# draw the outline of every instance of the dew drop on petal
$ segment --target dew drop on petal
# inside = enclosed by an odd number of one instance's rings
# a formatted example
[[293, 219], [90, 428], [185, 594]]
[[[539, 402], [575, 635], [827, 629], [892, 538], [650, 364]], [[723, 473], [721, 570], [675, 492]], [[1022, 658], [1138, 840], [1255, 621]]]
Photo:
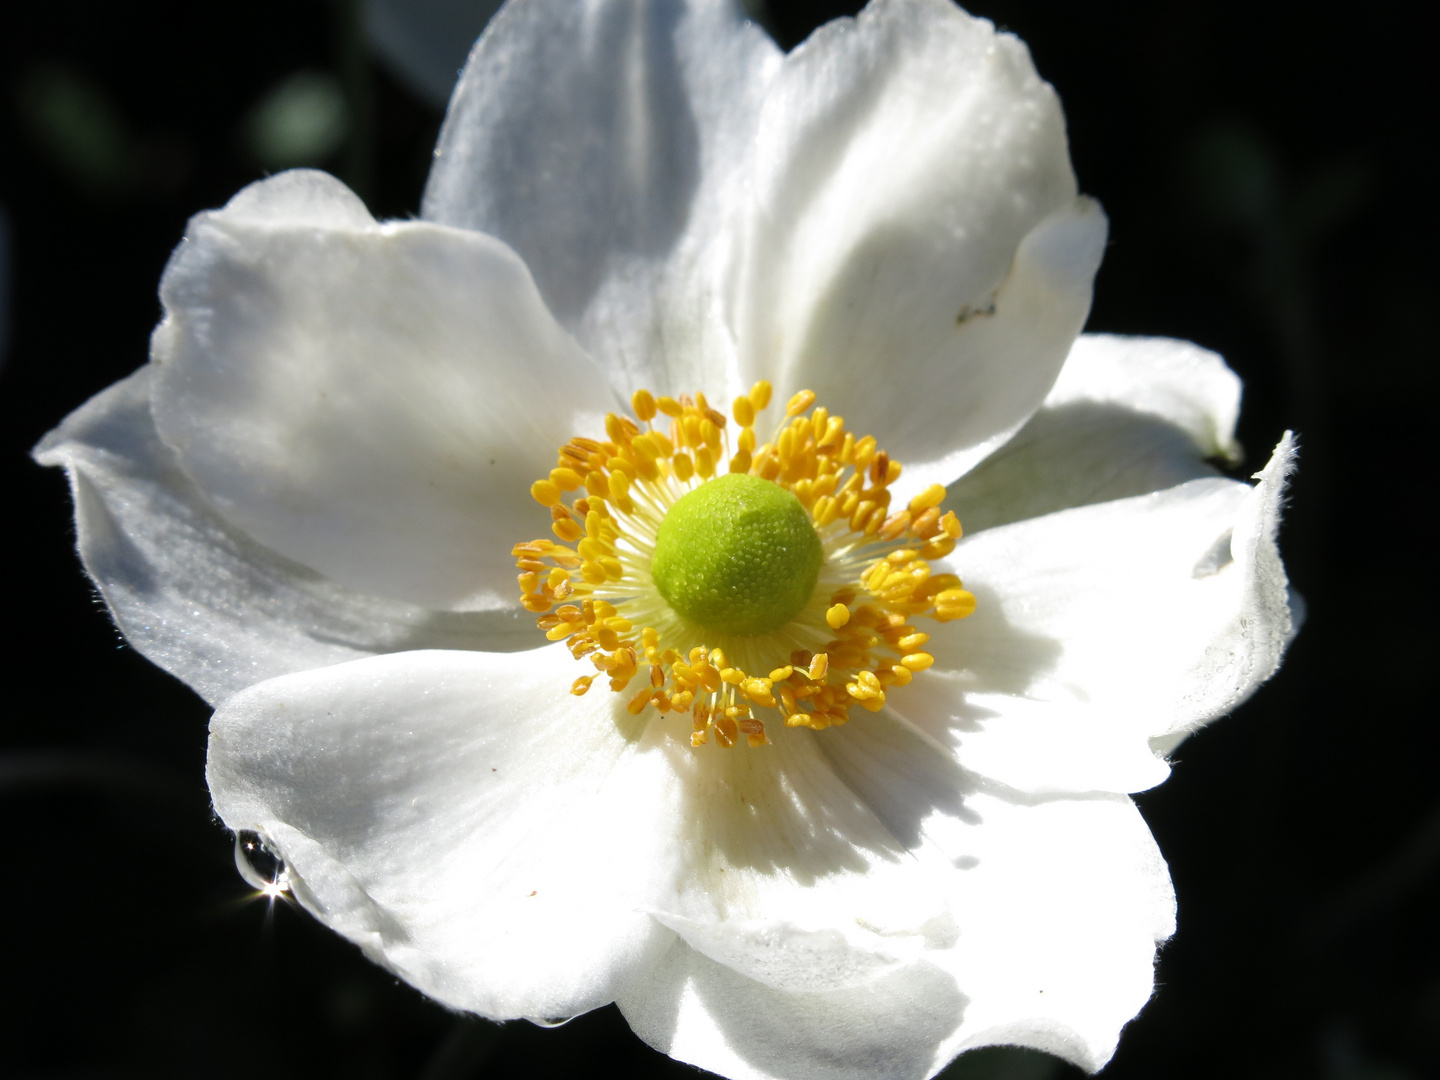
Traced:
[[234, 852], [236, 867], [243, 879], [252, 887], [267, 895], [274, 896], [288, 890], [288, 874], [284, 861], [270, 850], [267, 839], [255, 830], [241, 830], [236, 834]]

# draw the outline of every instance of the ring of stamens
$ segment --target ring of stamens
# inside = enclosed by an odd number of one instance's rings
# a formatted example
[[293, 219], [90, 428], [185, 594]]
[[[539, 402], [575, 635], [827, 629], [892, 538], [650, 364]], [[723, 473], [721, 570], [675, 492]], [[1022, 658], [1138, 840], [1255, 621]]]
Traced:
[[[954, 574], [933, 573], [929, 561], [950, 554], [962, 530], [954, 514], [940, 512], [945, 488], [934, 484], [893, 513], [890, 487], [903, 471], [868, 435], [858, 439], [807, 390], [794, 395], [770, 441], [756, 447], [755, 418], [770, 404], [771, 385], [762, 381], [733, 403], [731, 414], [740, 431], [732, 450], [726, 416], [709, 405], [704, 395], [656, 398], [643, 388], [632, 396], [634, 417], [608, 414], [604, 441], [576, 436], [560, 449], [557, 467], [530, 489], [535, 500], [551, 511], [554, 537], [515, 545], [521, 601], [551, 641], [564, 640], [576, 659], [588, 658], [599, 674], [576, 678], [570, 692], [583, 695], [602, 674], [613, 691], [630, 693], [627, 709], [637, 715], [649, 708], [692, 715], [692, 744], [733, 746], [742, 734], [753, 747], [769, 742], [764, 720], [776, 712], [786, 725], [820, 730], [847, 722], [853, 705], [878, 712], [891, 688], [903, 687], [935, 661], [924, 648], [930, 636], [911, 623], [919, 617], [945, 622], [973, 613], [976, 601]], [[718, 471], [750, 474], [789, 489], [809, 513], [825, 555], [812, 600], [793, 620], [773, 633], [744, 638], [717, 632], [687, 621], [664, 603], [649, 572], [658, 531], [668, 509], [687, 493], [716, 476]]]

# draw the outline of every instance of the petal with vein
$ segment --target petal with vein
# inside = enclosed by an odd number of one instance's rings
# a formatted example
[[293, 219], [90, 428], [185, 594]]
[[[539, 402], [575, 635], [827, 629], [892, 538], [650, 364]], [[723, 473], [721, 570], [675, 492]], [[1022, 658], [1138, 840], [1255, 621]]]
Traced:
[[907, 850], [836, 775], [809, 732], [786, 732], [763, 752], [688, 746], [686, 716], [630, 718], [622, 697], [596, 689], [581, 699], [565, 693], [575, 663], [560, 645], [525, 653], [414, 652], [373, 658], [270, 680], [226, 700], [212, 724], [209, 778], [217, 812], [232, 830], [255, 829], [270, 838], [290, 867], [297, 895], [311, 911], [418, 987], [448, 1004], [493, 1016], [563, 1016], [610, 1001], [620, 975], [653, 963], [656, 944], [678, 936], [737, 974], [775, 988], [830, 991], [882, 977], [955, 940], [944, 884], [949, 865]]
[[671, 936], [642, 910], [645, 900], [632, 853], [637, 832], [650, 828], [655, 792], [653, 761], [612, 714], [616, 696], [573, 697], [563, 692], [570, 659], [562, 646], [505, 656], [443, 651], [394, 654], [291, 675], [260, 684], [230, 698], [213, 718], [207, 776], [217, 812], [231, 830], [259, 830], [286, 860], [298, 899], [313, 913], [419, 989], [446, 1004], [494, 1017], [564, 1018], [608, 1003], [620, 974], [654, 957]]
[[487, 236], [420, 222], [376, 224], [343, 185], [322, 173], [296, 171], [250, 186], [223, 209], [194, 217], [162, 280], [166, 316], [153, 337], [152, 409], [158, 433], [221, 516], [276, 552], [360, 591], [431, 607], [482, 609], [508, 603], [514, 591], [511, 545], [539, 531], [529, 485], [553, 468], [555, 448], [576, 431], [591, 429], [613, 399], [602, 375], [548, 314], [524, 266], [511, 250]]
[[744, 224], [748, 244], [735, 281], [734, 311], [744, 378], [770, 378], [780, 399], [803, 387], [866, 430], [908, 467], [901, 488], [951, 481], [1039, 407], [1084, 320], [1107, 229], [1097, 204], [1077, 197], [1059, 104], [1052, 89], [1038, 78], [1024, 44], [942, 0], [879, 0], [854, 19], [829, 23], [789, 56], [766, 96], [754, 152], [754, 196]]
[[945, 886], [960, 920], [956, 938], [868, 981], [834, 989], [781, 992], [680, 943], [671, 948], [657, 969], [624, 986], [617, 1001], [637, 1034], [667, 1054], [727, 1076], [747, 1078], [929, 1077], [958, 1052], [986, 1045], [1011, 1044], [1040, 1048], [1094, 1071], [1112, 1055], [1121, 1028], [1142, 1006], [1152, 990], [1155, 950], [1174, 931], [1174, 900], [1167, 870], [1143, 821], [1128, 798], [1118, 795], [1020, 796], [966, 772], [915, 732], [884, 714], [828, 732], [820, 745], [836, 774], [919, 859], [946, 863]]
[[534, 622], [509, 607], [481, 612], [439, 611], [356, 592], [270, 551], [220, 516], [180, 468], [173, 451], [158, 438], [150, 411], [151, 368], [146, 367], [104, 391], [70, 416], [35, 449], [38, 462], [66, 468], [74, 495], [78, 552], [127, 641], [159, 666], [186, 682], [212, 704], [247, 686], [276, 676], [380, 653], [429, 648], [511, 650], [535, 646]]
[[1163, 780], [1168, 771], [1146, 740], [1192, 730], [1236, 707], [1276, 670], [1292, 628], [1288, 592], [1276, 544], [1279, 510], [1293, 447], [1287, 435], [1254, 487], [1223, 479], [1200, 479], [1157, 493], [1064, 511], [981, 532], [962, 541], [950, 560], [980, 601], [974, 616], [936, 628], [929, 646], [940, 663], [892, 700], [895, 712], [953, 751], [968, 769], [1025, 791], [1139, 791]]
[[743, 148], [751, 136], [759, 99], [781, 59], [775, 45], [728, 0], [646, 3], [635, 0], [592, 0], [586, 3], [512, 4], [501, 11], [478, 42], [450, 105], [423, 203], [425, 219], [497, 235], [525, 258], [552, 312], [608, 370], [624, 397], [641, 384], [670, 395], [704, 389], [720, 401], [731, 374], [731, 348], [713, 300], [728, 238], [727, 214], [742, 181]]
[[653, 972], [626, 985], [616, 1002], [637, 1035], [669, 1056], [736, 1080], [922, 1080], [934, 1073], [937, 1050], [955, 1032], [966, 1003], [952, 976], [929, 962], [913, 964], [856, 987], [816, 992], [781, 992], [749, 979], [678, 942]]
[[931, 962], [953, 975], [966, 1004], [962, 1021], [938, 1057], [938, 1065], [960, 1050], [995, 1044], [1021, 1044], [1059, 1055], [1093, 1072], [1111, 1056], [1120, 1030], [1151, 995], [1155, 949], [1174, 932], [1174, 899], [1166, 867], [1146, 826], [1130, 800], [1122, 795], [1025, 796], [996, 786], [936, 754], [923, 738], [881, 713], [872, 723], [833, 730], [824, 748], [838, 774], [914, 849], [937, 849], [955, 869], [950, 883], [961, 930], [954, 948], [930, 954]]
[[953, 939], [954, 929], [942, 892], [947, 868], [906, 850], [854, 793], [837, 780], [823, 753], [824, 736], [801, 730], [777, 731], [772, 745], [756, 750], [689, 746], [683, 716], [651, 725], [646, 740], [670, 777], [651, 816], [662, 824], [655, 838], [663, 847], [656, 864], [672, 867], [653, 900], [653, 913], [700, 953], [768, 986], [791, 990], [832, 989], [867, 981]]
[[1233, 435], [1240, 405], [1241, 383], [1218, 355], [1187, 342], [1161, 338], [1082, 335], [1076, 342], [1043, 406], [1014, 437], [950, 487], [947, 506], [957, 512], [969, 533], [1063, 509], [1162, 490], [1190, 480], [1219, 475], [1206, 459], [1238, 460], [1240, 451]]
[[968, 869], [956, 892], [962, 925], [973, 929], [942, 960], [971, 1004], [950, 1050], [1019, 1043], [1057, 1055], [1091, 1072], [1100, 1069], [1113, 1055], [1122, 1027], [1140, 1011], [1153, 992], [1155, 951], [1175, 930], [1175, 901], [1167, 867], [1140, 813], [1126, 796], [1056, 800], [1026, 806], [981, 793], [968, 806], [983, 822], [978, 828], [953, 823], [966, 837], [953, 848]]

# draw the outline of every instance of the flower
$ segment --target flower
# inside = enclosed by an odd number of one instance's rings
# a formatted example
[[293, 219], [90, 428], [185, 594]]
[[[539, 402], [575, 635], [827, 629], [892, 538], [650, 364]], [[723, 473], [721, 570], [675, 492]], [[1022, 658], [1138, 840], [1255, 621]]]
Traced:
[[1206, 460], [1234, 457], [1239, 383], [1216, 356], [1180, 341], [1081, 336], [1106, 220], [1075, 188], [1059, 105], [1019, 42], [941, 0], [880, 0], [784, 56], [727, 3], [531, 2], [505, 7], [478, 44], [452, 101], [419, 221], [378, 224], [340, 183], [314, 171], [279, 174], [192, 221], [166, 272], [150, 364], [79, 409], [36, 450], [72, 476], [80, 553], [128, 640], [215, 703], [208, 774], [217, 812], [233, 831], [256, 831], [285, 861], [288, 886], [307, 909], [437, 1001], [492, 1017], [564, 1018], [615, 1000], [639, 1036], [675, 1057], [732, 1077], [928, 1076], [969, 1047], [1020, 1042], [1098, 1069], [1151, 991], [1154, 950], [1174, 929], [1166, 865], [1128, 795], [1162, 781], [1181, 738], [1239, 703], [1275, 670], [1293, 626], [1275, 539], [1290, 437], [1250, 486], [1220, 477]]

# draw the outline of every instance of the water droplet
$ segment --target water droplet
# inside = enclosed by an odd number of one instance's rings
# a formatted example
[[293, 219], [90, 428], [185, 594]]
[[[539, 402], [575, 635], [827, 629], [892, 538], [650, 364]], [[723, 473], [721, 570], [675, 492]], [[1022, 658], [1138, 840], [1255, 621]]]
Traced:
[[289, 874], [283, 860], [270, 849], [268, 839], [255, 830], [242, 830], [236, 833], [234, 852], [236, 867], [243, 879], [254, 888], [267, 895], [276, 896], [289, 890]]

